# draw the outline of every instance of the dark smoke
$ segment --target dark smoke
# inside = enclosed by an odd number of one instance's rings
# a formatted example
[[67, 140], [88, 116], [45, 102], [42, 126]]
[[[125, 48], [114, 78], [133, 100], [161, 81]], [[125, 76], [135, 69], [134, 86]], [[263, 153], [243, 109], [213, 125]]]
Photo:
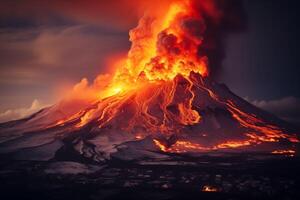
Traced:
[[246, 31], [247, 27], [247, 19], [246, 14], [242, 0], [220, 0], [215, 2], [220, 10], [222, 15], [218, 22], [217, 21], [201, 10], [204, 9], [196, 2], [196, 6], [204, 15], [205, 20], [206, 24], [206, 30], [204, 36], [203, 44], [199, 50], [199, 56], [206, 55], [209, 59], [209, 63], [210, 73], [211, 77], [216, 78], [222, 70], [222, 63], [226, 55], [226, 50], [225, 41], [228, 35], [241, 32]]

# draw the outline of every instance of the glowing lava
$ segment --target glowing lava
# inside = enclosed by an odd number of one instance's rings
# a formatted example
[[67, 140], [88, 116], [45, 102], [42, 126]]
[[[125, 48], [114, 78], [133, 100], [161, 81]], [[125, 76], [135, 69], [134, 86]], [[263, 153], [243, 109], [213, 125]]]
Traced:
[[[114, 75], [108, 80], [102, 81], [99, 77], [95, 82], [105, 85], [98, 94], [93, 107], [85, 111], [81, 111], [65, 119], [57, 121], [53, 126], [60, 126], [73, 122], [75, 129], [79, 129], [92, 123], [96, 127], [91, 130], [102, 132], [115, 130], [132, 134], [137, 141], [142, 140], [148, 135], [153, 136], [152, 142], [160, 151], [174, 153], [212, 151], [226, 149], [232, 149], [245, 148], [264, 143], [286, 142], [293, 143], [300, 143], [296, 135], [288, 134], [282, 129], [243, 108], [231, 93], [222, 94], [217, 85], [209, 79], [209, 62], [204, 50], [207, 46], [205, 42], [208, 28], [213, 24], [217, 26], [221, 17], [219, 9], [215, 2], [206, 0], [202, 1], [184, 0], [180, 1], [173, 1], [165, 11], [156, 15], [149, 13], [140, 19], [138, 26], [130, 31], [130, 39], [132, 45], [127, 57], [118, 60]], [[227, 117], [219, 119], [221, 115]], [[212, 137], [209, 131], [214, 132]], [[280, 152], [271, 152], [276, 155]], [[227, 120], [229, 125], [223, 123]], [[194, 140], [189, 140], [190, 135]], [[197, 133], [200, 137], [196, 137]]]
[[294, 150], [290, 150], [292, 149], [288, 150], [276, 150], [272, 151], [272, 154], [284, 155], [292, 157], [295, 156], [296, 151]]

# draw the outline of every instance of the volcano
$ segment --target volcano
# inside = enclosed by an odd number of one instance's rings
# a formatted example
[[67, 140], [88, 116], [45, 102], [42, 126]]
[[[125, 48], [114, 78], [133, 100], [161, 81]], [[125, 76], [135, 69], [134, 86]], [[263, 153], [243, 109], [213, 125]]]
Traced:
[[16, 159], [44, 160], [75, 157], [81, 160], [85, 159], [100, 162], [114, 158], [125, 160], [133, 160], [147, 158], [157, 158], [169, 156], [173, 154], [185, 154], [192, 153], [200, 154], [222, 152], [262, 152], [272, 154], [283, 154], [291, 156], [296, 155], [296, 151], [299, 141], [296, 134], [286, 123], [248, 103], [234, 94], [224, 85], [215, 83], [208, 78], [203, 78], [200, 74], [191, 72], [188, 78], [178, 74], [173, 80], [157, 82], [141, 86], [139, 89], [117, 94], [106, 98], [80, 109], [70, 116], [64, 113], [64, 108], [71, 106], [75, 102], [63, 102], [43, 110], [25, 119], [6, 123], [1, 125], [1, 145], [0, 152]]
[[0, 128], [0, 153], [13, 159], [32, 160], [70, 159], [89, 160], [95, 162], [104, 162], [113, 158], [128, 160], [168, 157], [173, 154], [203, 154], [221, 152], [263, 152], [269, 154], [282, 154], [290, 156], [296, 155], [299, 141], [296, 131], [286, 123], [248, 103], [231, 92], [225, 85], [216, 83], [210, 75], [209, 58], [208, 54], [217, 48], [213, 32], [218, 30], [226, 13], [221, 10], [222, 6], [214, 1], [174, 1], [162, 12], [153, 12], [141, 18], [137, 27], [129, 32], [132, 45], [127, 57], [117, 62], [114, 74], [108, 78], [98, 77], [92, 86], [88, 87], [85, 79], [79, 84], [74, 87], [76, 91], [71, 98], [65, 98], [56, 105], [46, 108], [25, 119], [1, 124]]
[[84, 78], [62, 97], [61, 101], [26, 118], [0, 124], [0, 186], [3, 194], [12, 199], [140, 199], [207, 199], [294, 199], [299, 199], [299, 171], [300, 163], [298, 130], [286, 122], [254, 106], [233, 93], [226, 85], [218, 83], [213, 76], [222, 46], [218, 37], [226, 24], [236, 20], [226, 9], [229, 1], [213, 0], [170, 0], [145, 13], [137, 27], [131, 30], [129, 34], [132, 45], [126, 57], [116, 59], [110, 69], [112, 73], [98, 76], [91, 85]]

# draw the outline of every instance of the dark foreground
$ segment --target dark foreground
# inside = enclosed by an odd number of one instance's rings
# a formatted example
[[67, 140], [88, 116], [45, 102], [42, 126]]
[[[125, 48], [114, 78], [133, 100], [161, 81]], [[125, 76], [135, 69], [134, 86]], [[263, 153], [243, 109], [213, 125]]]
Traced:
[[101, 165], [93, 163], [86, 164], [70, 161], [67, 162], [59, 161], [36, 162], [32, 161], [4, 161], [7, 159], [1, 159], [0, 164], [0, 177], [1, 199], [42, 200], [54, 199], [87, 200], [118, 199], [142, 200], [147, 199], [152, 200], [175, 199], [226, 199], [230, 200], [241, 199], [245, 200], [250, 199], [283, 199], [287, 200], [291, 199], [300, 199], [299, 191], [300, 187], [300, 159], [295, 157], [277, 157], [273, 159], [256, 156], [255, 159], [246, 155], [231, 157], [208, 157], [183, 159], [175, 161], [162, 161], [124, 162], [115, 160]]

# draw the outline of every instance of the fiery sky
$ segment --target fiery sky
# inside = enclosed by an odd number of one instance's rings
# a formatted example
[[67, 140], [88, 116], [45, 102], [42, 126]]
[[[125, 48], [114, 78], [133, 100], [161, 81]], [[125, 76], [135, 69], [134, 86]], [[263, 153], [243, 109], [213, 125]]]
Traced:
[[[78, 82], [85, 76], [91, 80], [99, 74], [107, 71], [112, 60], [128, 51], [130, 44], [128, 40], [128, 30], [136, 26], [138, 19], [146, 8], [151, 9], [161, 1], [136, 1], [131, 0], [99, 1], [94, 0], [82, 1], [78, 0], [70, 1], [49, 1], [27, 0], [10, 1], [2, 0], [0, 4], [0, 96], [0, 122], [25, 115], [57, 100], [65, 89]], [[228, 35], [226, 41], [225, 57], [222, 66], [218, 67], [217, 79], [225, 83], [235, 92], [242, 97], [246, 97], [256, 105], [272, 112], [291, 121], [300, 121], [300, 94], [299, 87], [300, 83], [298, 62], [299, 32], [300, 34], [296, 2], [292, 1], [268, 0], [264, 1], [256, 0], [243, 0], [243, 11], [247, 19], [243, 19], [246, 27], [242, 32]], [[165, 6], [161, 5], [161, 10]]]

